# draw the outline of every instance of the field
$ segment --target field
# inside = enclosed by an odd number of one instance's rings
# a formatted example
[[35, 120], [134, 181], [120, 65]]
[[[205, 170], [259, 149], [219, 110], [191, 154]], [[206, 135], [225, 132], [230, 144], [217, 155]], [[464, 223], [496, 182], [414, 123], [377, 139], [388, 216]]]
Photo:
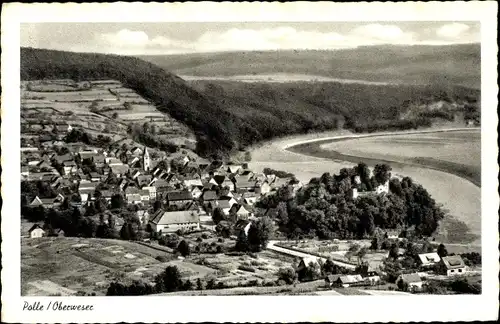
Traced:
[[83, 83], [77, 83], [71, 80], [65, 80], [57, 82], [51, 81], [35, 80], [21, 83], [21, 111], [23, 130], [23, 134], [45, 130], [50, 132], [52, 123], [68, 124], [81, 127], [90, 132], [98, 132], [104, 135], [127, 135], [127, 124], [148, 122], [156, 127], [162, 138], [180, 144], [195, 141], [195, 136], [190, 129], [167, 114], [159, 111], [156, 107], [131, 89], [124, 87], [120, 82], [112, 80], [102, 83], [97, 82], [83, 89]]
[[[50, 238], [30, 239], [22, 238], [21, 247], [21, 283], [22, 295], [39, 295], [46, 296], [60, 293], [67, 294], [71, 291], [75, 293], [80, 291], [90, 293], [94, 292], [98, 295], [104, 295], [111, 281], [116, 280], [127, 282], [138, 279], [149, 281], [153, 279], [155, 275], [165, 269], [169, 262], [160, 262], [154, 258], [160, 255], [165, 256], [175, 263], [173, 255], [134, 243], [118, 240], [86, 239], [60, 237], [62, 238]], [[180, 266], [181, 273], [188, 276], [193, 272], [190, 268]]]
[[[402, 176], [408, 176], [424, 186], [438, 203], [442, 204], [448, 213], [439, 230], [439, 235], [435, 238], [447, 243], [463, 244], [470, 250], [476, 250], [480, 248], [481, 242], [480, 238], [481, 232], [481, 189], [471, 182], [451, 173], [410, 165], [412, 166], [389, 162], [393, 169], [393, 175]], [[258, 171], [268, 167], [293, 173], [303, 182], [307, 183], [313, 177], [320, 177], [324, 172], [337, 173], [344, 167], [352, 167], [355, 163], [341, 160], [303, 154], [286, 150], [292, 145], [323, 138], [331, 139], [341, 136], [350, 136], [344, 132], [328, 132], [323, 134], [312, 134], [275, 140], [255, 148], [251, 151], [252, 159], [250, 166]], [[452, 132], [441, 135], [446, 136]], [[384, 137], [380, 137], [382, 143]]]

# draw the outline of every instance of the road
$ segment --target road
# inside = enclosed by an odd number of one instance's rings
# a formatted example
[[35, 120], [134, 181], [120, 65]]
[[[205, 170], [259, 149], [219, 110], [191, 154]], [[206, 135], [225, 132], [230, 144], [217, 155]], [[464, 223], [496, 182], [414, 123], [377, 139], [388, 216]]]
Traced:
[[[301, 252], [293, 250], [278, 246], [274, 245], [280, 241], [269, 241], [268, 246], [267, 244], [267, 249], [280, 253], [286, 254], [294, 257], [305, 258], [312, 257], [321, 259], [325, 263], [327, 259], [323, 257], [318, 257], [315, 255], [304, 252]], [[355, 270], [356, 266], [351, 264], [335, 260], [332, 260], [333, 263], [339, 266], [350, 269]]]

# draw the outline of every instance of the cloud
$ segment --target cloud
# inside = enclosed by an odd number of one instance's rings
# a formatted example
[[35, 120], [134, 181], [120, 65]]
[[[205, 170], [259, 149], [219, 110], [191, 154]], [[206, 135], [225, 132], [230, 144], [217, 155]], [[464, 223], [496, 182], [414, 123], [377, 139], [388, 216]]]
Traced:
[[418, 33], [405, 31], [396, 25], [372, 23], [360, 26], [341, 33], [335, 31], [301, 30], [288, 26], [268, 28], [233, 28], [222, 31], [207, 31], [194, 40], [189, 41], [161, 35], [151, 37], [145, 31], [124, 29], [114, 33], [106, 33], [96, 36], [94, 44], [81, 44], [72, 50], [80, 50], [84, 47], [88, 47], [87, 51], [95, 51], [129, 55], [146, 54], [168, 54], [202, 52], [263, 50], [314, 49], [318, 50], [348, 48], [366, 45], [395, 44], [405, 45], [424, 44], [447, 44], [460, 34], [469, 29], [467, 25], [455, 23], [442, 26], [436, 31], [440, 38], [436, 39], [429, 38], [425, 40], [419, 39]]
[[367, 24], [367, 25], [359, 26], [352, 30], [350, 34], [355, 35], [363, 39], [375, 41], [402, 42], [409, 42], [413, 41], [414, 37], [414, 33], [405, 32], [399, 27], [395, 25]]
[[442, 26], [436, 31], [436, 35], [441, 37], [448, 38], [457, 38], [470, 29], [468, 25], [460, 23], [450, 23], [452, 24], [447, 24]]

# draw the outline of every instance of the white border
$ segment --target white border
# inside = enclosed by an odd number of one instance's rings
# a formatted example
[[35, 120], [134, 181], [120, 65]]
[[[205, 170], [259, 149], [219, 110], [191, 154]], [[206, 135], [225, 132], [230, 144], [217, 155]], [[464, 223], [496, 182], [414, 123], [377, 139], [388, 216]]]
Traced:
[[[264, 322], [332, 321], [336, 322], [415, 321], [461, 321], [497, 319], [498, 311], [498, 184], [497, 111], [497, 67], [496, 23], [497, 2], [365, 3], [219, 3], [201, 3], [143, 4], [139, 3], [87, 4], [7, 4], [2, 7], [2, 138], [2, 240], [2, 305], [2, 321], [31, 323], [40, 322], [204, 322], [209, 321]], [[222, 297], [86, 297], [52, 298], [20, 298], [20, 269], [19, 176], [20, 172], [19, 67], [19, 22], [86, 22], [235, 21], [376, 21], [482, 21], [482, 198], [483, 294], [479, 296], [452, 296], [378, 297], [352, 296], [343, 298], [295, 296], [285, 297], [256, 296]], [[21, 312], [24, 300], [43, 302], [61, 300], [67, 303], [93, 303], [94, 312]]]

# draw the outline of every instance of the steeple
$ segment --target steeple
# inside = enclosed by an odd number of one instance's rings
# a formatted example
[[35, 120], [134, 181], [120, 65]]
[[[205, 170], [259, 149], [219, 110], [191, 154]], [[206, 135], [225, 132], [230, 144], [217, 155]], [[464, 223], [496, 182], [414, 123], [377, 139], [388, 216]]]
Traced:
[[146, 146], [145, 148], [144, 146], [143, 161], [143, 165], [144, 171], [149, 171], [150, 169], [150, 158], [149, 153]]

